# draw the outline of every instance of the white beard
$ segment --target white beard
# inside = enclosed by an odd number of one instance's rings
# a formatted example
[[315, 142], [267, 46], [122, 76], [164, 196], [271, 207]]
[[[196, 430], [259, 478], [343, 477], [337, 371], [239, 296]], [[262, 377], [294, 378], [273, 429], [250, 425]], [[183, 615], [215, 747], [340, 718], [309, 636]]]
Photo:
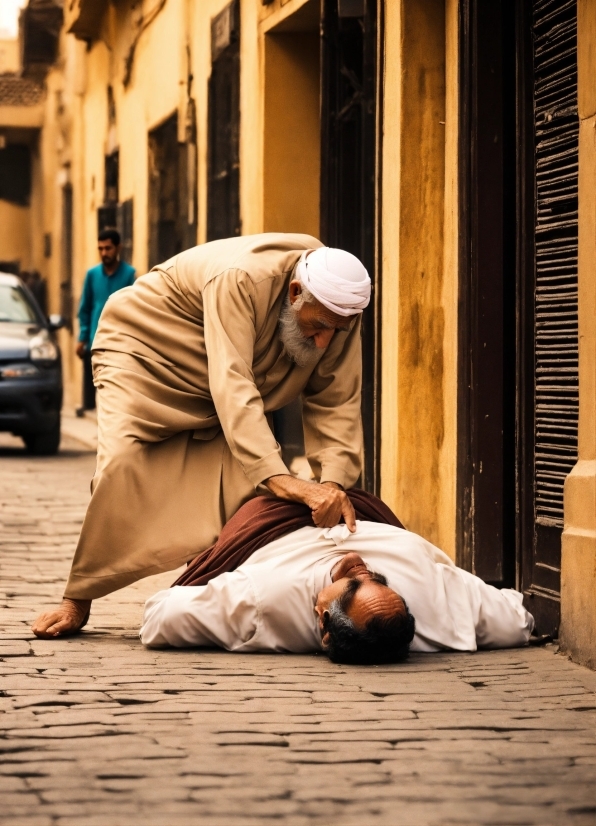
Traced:
[[279, 333], [280, 339], [284, 345], [288, 356], [300, 367], [314, 366], [324, 353], [324, 349], [316, 347], [313, 339], [304, 337], [299, 325], [297, 314], [303, 302], [301, 295], [292, 306], [288, 296], [285, 300], [280, 314], [279, 325]]

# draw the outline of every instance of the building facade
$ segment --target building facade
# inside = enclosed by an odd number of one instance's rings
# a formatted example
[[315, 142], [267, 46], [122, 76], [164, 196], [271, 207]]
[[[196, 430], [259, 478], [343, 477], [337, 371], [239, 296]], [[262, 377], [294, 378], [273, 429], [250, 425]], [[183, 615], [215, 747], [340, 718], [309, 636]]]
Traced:
[[[365, 461], [363, 484], [381, 494], [406, 524], [446, 550], [460, 564], [496, 584], [520, 588], [543, 633], [559, 633], [563, 648], [578, 661], [596, 667], [596, 84], [596, 4], [586, 0], [294, 0], [32, 0], [21, 15], [21, 73], [0, 75], [0, 81], [35, 87], [28, 99], [8, 99], [0, 90], [0, 152], [28, 152], [29, 175], [19, 204], [0, 195], [0, 260], [38, 270], [48, 279], [51, 310], [72, 320], [62, 339], [71, 402], [76, 402], [80, 378], [74, 353], [75, 315], [85, 270], [96, 262], [97, 230], [116, 225], [122, 233], [124, 255], [141, 273], [186, 247], [219, 237], [267, 231], [307, 232], [358, 255], [370, 270], [375, 290], [363, 326]], [[295, 411], [285, 411], [276, 423], [287, 450], [296, 446]]]

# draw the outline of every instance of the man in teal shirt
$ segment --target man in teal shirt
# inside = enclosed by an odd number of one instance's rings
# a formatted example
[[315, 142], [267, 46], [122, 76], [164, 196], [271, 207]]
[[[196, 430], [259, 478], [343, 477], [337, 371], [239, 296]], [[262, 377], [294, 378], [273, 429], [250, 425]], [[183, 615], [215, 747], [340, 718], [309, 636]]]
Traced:
[[86, 274], [78, 314], [80, 332], [76, 353], [83, 361], [83, 406], [77, 410], [77, 415], [83, 416], [85, 410], [95, 409], [95, 393], [91, 365], [91, 349], [102, 310], [109, 297], [115, 292], [134, 283], [135, 279], [135, 268], [120, 259], [120, 234], [115, 230], [107, 229], [100, 232], [98, 236], [98, 249], [102, 263], [88, 270]]

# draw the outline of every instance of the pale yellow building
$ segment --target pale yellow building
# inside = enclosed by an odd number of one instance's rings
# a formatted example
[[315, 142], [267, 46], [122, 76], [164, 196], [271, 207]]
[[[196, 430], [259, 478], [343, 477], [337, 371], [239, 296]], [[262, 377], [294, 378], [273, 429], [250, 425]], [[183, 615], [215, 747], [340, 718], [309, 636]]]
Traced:
[[[374, 299], [364, 324], [366, 468], [364, 484], [378, 491], [404, 521], [490, 582], [522, 588], [543, 632], [559, 632], [562, 645], [576, 660], [596, 667], [596, 293], [594, 271], [596, 235], [596, 3], [537, 0], [514, 4], [497, 0], [185, 0], [30, 0], [21, 20], [22, 79], [44, 87], [35, 101], [0, 101], [0, 137], [25, 139], [32, 155], [31, 192], [27, 206], [0, 200], [0, 259], [40, 270], [48, 280], [51, 310], [71, 317], [73, 330], [61, 333], [71, 405], [78, 401], [81, 368], [74, 356], [77, 306], [85, 270], [97, 262], [96, 239], [99, 226], [116, 225], [123, 231], [125, 253], [139, 273], [187, 246], [221, 236], [274, 230], [307, 232], [359, 254], [373, 275]], [[281, 416], [281, 434], [291, 429]]]

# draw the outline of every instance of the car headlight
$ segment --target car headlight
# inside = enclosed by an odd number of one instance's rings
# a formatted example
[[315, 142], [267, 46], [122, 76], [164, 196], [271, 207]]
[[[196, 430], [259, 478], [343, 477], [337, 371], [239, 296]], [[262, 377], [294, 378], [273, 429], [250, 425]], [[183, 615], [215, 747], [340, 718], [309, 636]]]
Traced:
[[59, 354], [57, 346], [51, 340], [46, 330], [43, 330], [29, 341], [29, 345], [30, 357], [32, 361], [53, 361], [57, 360]]
[[37, 367], [31, 364], [25, 363], [23, 364], [15, 364], [0, 368], [0, 377], [4, 379], [21, 378], [32, 378], [39, 375], [39, 371]]

